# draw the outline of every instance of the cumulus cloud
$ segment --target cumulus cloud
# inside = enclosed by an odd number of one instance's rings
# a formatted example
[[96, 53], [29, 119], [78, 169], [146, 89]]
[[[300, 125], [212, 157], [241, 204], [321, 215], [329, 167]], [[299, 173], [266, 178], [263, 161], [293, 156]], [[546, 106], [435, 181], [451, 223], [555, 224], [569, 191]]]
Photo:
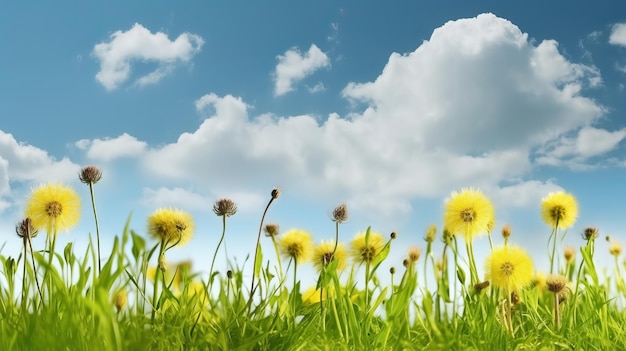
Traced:
[[110, 161], [118, 158], [131, 157], [135, 157], [139, 156], [145, 152], [147, 144], [126, 133], [125, 133], [116, 138], [95, 139], [93, 140], [83, 139], [76, 142], [75, 145], [80, 149], [88, 151], [86, 156], [94, 160], [105, 161]]
[[615, 24], [612, 28], [612, 30], [609, 39], [609, 43], [614, 45], [625, 46], [626, 46], [626, 23], [618, 23], [620, 24]]
[[312, 44], [308, 51], [303, 55], [297, 48], [293, 48], [286, 51], [284, 55], [277, 56], [278, 61], [274, 74], [273, 73], [275, 83], [274, 96], [280, 96], [294, 90], [294, 85], [312, 74], [319, 69], [331, 66], [329, 57], [314, 44]]
[[[558, 42], [547, 40], [536, 44], [513, 23], [490, 14], [484, 14], [473, 18], [451, 21], [439, 28], [414, 51], [406, 54], [393, 53], [379, 76], [373, 82], [349, 83], [343, 91], [343, 96], [354, 103], [355, 111], [343, 117], [332, 112], [324, 122], [312, 115], [278, 116], [271, 114], [251, 115], [247, 104], [238, 96], [207, 94], [196, 101], [196, 108], [207, 117], [197, 130], [182, 134], [177, 141], [146, 152], [142, 164], [148, 171], [174, 180], [199, 184], [210, 189], [241, 189], [245, 191], [278, 184], [299, 194], [345, 200], [381, 213], [405, 213], [411, 210], [412, 199], [423, 197], [437, 197], [464, 186], [482, 187], [495, 197], [518, 196], [512, 205], [520, 205], [538, 201], [543, 193], [558, 186], [548, 181], [529, 179], [531, 170], [536, 166], [532, 157], [537, 150], [594, 123], [604, 112], [603, 107], [583, 95], [601, 77], [595, 68], [569, 61], [558, 52]], [[599, 156], [611, 147], [589, 146], [589, 136], [583, 132], [579, 142], [581, 154]], [[524, 192], [535, 199], [519, 197]]]
[[9, 207], [11, 203], [8, 198], [2, 199], [1, 197], [10, 197], [11, 193], [10, 181], [17, 183], [41, 183], [54, 181], [59, 182], [69, 182], [76, 179], [81, 166], [75, 164], [67, 158], [57, 160], [45, 151], [34, 146], [19, 142], [11, 135], [0, 130], [0, 212]]
[[132, 28], [127, 31], [118, 30], [111, 35], [109, 41], [96, 44], [93, 50], [93, 54], [100, 63], [100, 70], [96, 75], [96, 79], [109, 91], [114, 90], [130, 78], [132, 64], [136, 62], [153, 62], [158, 66], [154, 71], [138, 79], [137, 84], [141, 86], [156, 83], [171, 72], [180, 63], [188, 62], [199, 52], [204, 43], [203, 39], [198, 35], [187, 33], [183, 33], [173, 40], [169, 39], [167, 34], [162, 32], [153, 33], [137, 22]]
[[588, 159], [606, 154], [618, 147], [619, 143], [626, 138], [626, 129], [610, 131], [587, 126], [580, 129], [576, 136], [563, 136], [551, 142], [538, 153], [542, 155], [537, 158], [537, 163], [546, 165], [557, 166], [566, 166], [576, 169], [587, 169], [594, 166], [588, 163]]
[[213, 205], [219, 198], [225, 197], [232, 200], [237, 204], [238, 212], [249, 213], [256, 213], [261, 209], [267, 199], [260, 194], [253, 192], [245, 192], [237, 191], [229, 193], [228, 195], [208, 197], [179, 187], [171, 188], [162, 187], [158, 189], [144, 188], [141, 202], [147, 205], [161, 207], [175, 207], [187, 210], [194, 210], [208, 212], [212, 211]]

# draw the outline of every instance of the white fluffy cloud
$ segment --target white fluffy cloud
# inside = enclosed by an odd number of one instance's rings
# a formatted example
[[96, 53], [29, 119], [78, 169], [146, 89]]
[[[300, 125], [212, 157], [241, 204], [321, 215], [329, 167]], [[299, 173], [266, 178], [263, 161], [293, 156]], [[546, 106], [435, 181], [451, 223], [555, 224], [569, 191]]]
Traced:
[[[250, 115], [248, 105], [239, 97], [207, 94], [196, 101], [196, 109], [208, 116], [196, 131], [182, 134], [177, 141], [145, 152], [142, 165], [151, 172], [180, 182], [201, 185], [212, 192], [237, 189], [247, 191], [279, 184], [288, 192], [337, 198], [381, 212], [408, 212], [414, 198], [437, 196], [468, 185], [484, 188], [494, 198], [517, 197], [510, 205], [519, 206], [538, 200], [547, 191], [559, 187], [549, 181], [526, 179], [535, 165], [531, 160], [532, 153], [594, 123], [603, 113], [603, 108], [583, 95], [583, 91], [599, 81], [599, 73], [595, 68], [570, 62], [559, 53], [557, 42], [549, 40], [536, 44], [510, 22], [490, 14], [484, 14], [476, 17], [449, 22], [434, 31], [430, 39], [408, 54], [393, 53], [379, 77], [373, 82], [348, 84], [342, 94], [359, 109], [347, 116], [331, 114], [322, 122], [310, 115], [280, 117], [270, 114]], [[611, 149], [611, 145], [597, 146], [589, 143], [596, 131], [585, 129], [577, 140], [579, 154], [598, 155]], [[613, 143], [622, 136], [619, 132], [612, 136]]]
[[147, 144], [126, 133], [125, 133], [116, 138], [97, 139], [91, 140], [83, 139], [75, 143], [76, 146], [81, 149], [87, 151], [87, 155], [90, 159], [102, 161], [110, 161], [118, 158], [129, 157], [135, 157], [139, 156], [145, 152]]
[[293, 90], [295, 84], [312, 74], [319, 69], [331, 66], [329, 57], [314, 44], [312, 44], [308, 51], [303, 55], [296, 47], [286, 51], [284, 55], [277, 56], [278, 62], [274, 74], [275, 87], [274, 92], [275, 96], [283, 95]]
[[58, 161], [43, 150], [31, 145], [20, 143], [11, 135], [0, 130], [0, 212], [10, 206], [10, 201], [7, 199], [2, 199], [3, 196], [10, 197], [11, 193], [11, 189], [9, 181], [14, 182], [36, 183], [55, 182], [68, 182], [77, 179], [80, 167], [72, 162], [68, 159], [64, 158]]
[[620, 23], [613, 26], [612, 31], [609, 38], [609, 43], [615, 45], [626, 46], [626, 23]]
[[204, 43], [203, 39], [198, 35], [187, 33], [183, 33], [173, 40], [169, 39], [167, 34], [162, 32], [153, 33], [137, 22], [132, 28], [127, 31], [118, 30], [111, 35], [109, 41], [96, 44], [92, 52], [100, 63], [100, 70], [96, 75], [96, 79], [109, 91], [115, 89], [128, 80], [131, 74], [131, 66], [133, 62], [155, 62], [157, 67], [154, 71], [138, 79], [136, 83], [141, 86], [156, 83], [173, 71], [177, 64], [190, 61], [201, 49]]
[[144, 188], [141, 202], [154, 207], [173, 207], [184, 208], [188, 210], [194, 210], [208, 212], [212, 211], [213, 205], [219, 198], [225, 197], [234, 201], [237, 206], [238, 212], [257, 213], [267, 199], [258, 193], [248, 192], [233, 192], [223, 196], [216, 196], [208, 197], [179, 187], [171, 188], [162, 187], [157, 189]]
[[626, 129], [623, 129], [611, 132], [606, 130], [587, 126], [580, 129], [576, 136], [564, 136], [549, 143], [544, 149], [540, 151], [541, 156], [537, 158], [537, 163], [554, 166], [566, 166], [577, 169], [583, 169], [593, 167], [587, 162], [590, 158], [603, 155], [615, 149], [626, 136]]

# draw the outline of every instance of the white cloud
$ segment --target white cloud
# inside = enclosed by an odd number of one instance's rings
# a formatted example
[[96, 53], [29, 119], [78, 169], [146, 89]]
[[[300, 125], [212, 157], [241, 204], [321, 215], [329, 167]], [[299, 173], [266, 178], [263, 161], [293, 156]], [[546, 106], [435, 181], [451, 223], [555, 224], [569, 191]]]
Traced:
[[114, 90], [130, 78], [132, 62], [153, 62], [157, 64], [156, 70], [136, 80], [138, 85], [154, 84], [173, 71], [174, 67], [181, 62], [188, 62], [199, 52], [204, 43], [203, 39], [198, 35], [187, 33], [182, 34], [172, 41], [166, 33], [160, 32], [152, 33], [140, 24], [136, 23], [132, 28], [125, 32], [118, 30], [110, 36], [110, 41], [97, 44], [93, 50], [93, 54], [100, 63], [100, 70], [96, 75], [96, 79], [109, 91]]
[[618, 23], [620, 24], [615, 24], [612, 29], [612, 31], [609, 38], [609, 43], [614, 45], [625, 46], [626, 46], [626, 23]]
[[534, 180], [530, 181], [521, 182], [510, 185], [492, 189], [489, 193], [496, 208], [509, 207], [521, 207], [536, 206], [548, 193], [560, 190], [562, 190], [562, 188], [551, 181], [543, 182]]
[[80, 167], [72, 162], [68, 159], [64, 158], [59, 161], [52, 157], [45, 151], [34, 146], [18, 142], [13, 136], [0, 130], [0, 197], [6, 197], [0, 199], [0, 212], [10, 206], [11, 187], [10, 182], [21, 183], [69, 182], [77, 179]]
[[125, 133], [116, 138], [110, 138], [89, 140], [85, 139], [79, 140], [74, 144], [80, 149], [87, 150], [87, 156], [93, 160], [110, 161], [118, 158], [129, 157], [135, 157], [139, 156], [145, 152], [147, 144], [126, 133]]
[[318, 83], [311, 87], [307, 86], [308, 91], [313, 94], [314, 93], [325, 91], [326, 89], [323, 83], [319, 82]]
[[293, 90], [295, 84], [312, 74], [319, 69], [330, 66], [330, 58], [313, 43], [306, 54], [302, 55], [296, 47], [286, 51], [284, 55], [276, 56], [279, 62], [276, 67], [274, 74], [273, 73], [275, 84], [274, 95], [279, 96], [283, 95]]
[[[176, 142], [148, 151], [143, 159], [143, 166], [151, 172], [188, 184], [198, 184], [212, 192], [237, 189], [248, 192], [277, 185], [300, 195], [338, 199], [382, 213], [407, 213], [411, 208], [411, 200], [420, 197], [436, 197], [468, 185], [490, 190], [494, 196], [516, 194], [526, 191], [534, 195], [553, 188], [554, 184], [528, 178], [533, 167], [530, 153], [594, 123], [603, 113], [603, 108], [582, 93], [599, 74], [594, 68], [567, 61], [559, 52], [557, 42], [545, 41], [536, 45], [512, 23], [488, 13], [474, 18], [452, 21], [435, 30], [431, 37], [410, 54], [392, 54], [379, 77], [373, 82], [348, 84], [342, 94], [364, 108], [347, 116], [332, 114], [323, 123], [309, 115], [290, 116], [250, 115], [248, 106], [241, 98], [208, 94], [196, 100], [196, 108], [208, 117], [196, 131], [182, 134]], [[578, 142], [586, 154], [600, 153], [610, 146], [590, 148], [584, 133]], [[529, 201], [518, 198], [512, 205], [521, 205]]]
[[258, 193], [237, 191], [229, 193], [228, 195], [208, 197], [179, 187], [171, 188], [162, 187], [158, 189], [144, 188], [141, 202], [152, 207], [174, 207], [189, 210], [194, 210], [208, 212], [212, 211], [213, 205], [219, 198], [228, 198], [234, 201], [238, 208], [238, 212], [249, 213], [257, 213], [267, 200], [265, 197]]
[[554, 166], [565, 166], [576, 169], [587, 169], [593, 166], [588, 163], [588, 159], [606, 154], [615, 149], [626, 136], [626, 129], [611, 131], [587, 126], [580, 129], [576, 136], [563, 136], [551, 142], [539, 151], [539, 156], [536, 163]]

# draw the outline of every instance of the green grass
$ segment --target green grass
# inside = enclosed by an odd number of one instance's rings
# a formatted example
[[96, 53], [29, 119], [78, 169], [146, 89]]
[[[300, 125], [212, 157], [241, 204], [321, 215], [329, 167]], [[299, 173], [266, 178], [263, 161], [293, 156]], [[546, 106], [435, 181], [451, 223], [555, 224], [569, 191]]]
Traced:
[[[421, 262], [398, 269], [390, 280], [378, 269], [394, 243], [391, 239], [367, 267], [353, 265], [341, 274], [336, 271], [336, 260], [320, 271], [316, 286], [322, 290], [303, 302], [303, 288], [316, 284], [298, 280], [287, 284], [280, 278], [293, 273], [293, 264], [285, 265], [285, 271], [279, 271], [274, 252], [257, 252], [258, 257], [252, 266], [234, 267], [228, 274], [214, 271], [209, 282], [183, 264], [157, 271], [157, 289], [155, 294], [151, 267], [156, 266], [159, 244], [151, 246], [142, 236], [129, 228], [129, 218], [121, 236], [114, 239], [111, 252], [104, 253], [101, 270], [98, 264], [97, 245], [91, 244], [86, 251], [76, 254], [71, 243], [57, 252], [25, 250], [0, 256], [2, 275], [0, 282], [0, 350], [614, 350], [626, 346], [626, 313], [618, 305], [623, 304], [626, 290], [619, 274], [619, 262], [613, 272], [600, 275], [594, 264], [594, 238], [580, 246], [580, 261], [562, 268], [562, 273], [570, 278], [569, 293], [560, 303], [561, 325], [557, 327], [554, 320], [554, 294], [535, 284], [518, 293], [519, 301], [512, 306], [513, 333], [505, 325], [506, 300], [503, 292], [490, 287], [477, 292], [468, 282], [470, 275], [454, 238], [449, 238], [442, 253], [434, 253], [430, 244]], [[256, 284], [251, 296], [250, 282], [243, 279], [255, 270]], [[445, 254], [448, 259], [438, 268], [433, 257]], [[435, 278], [426, 289], [424, 273]]]

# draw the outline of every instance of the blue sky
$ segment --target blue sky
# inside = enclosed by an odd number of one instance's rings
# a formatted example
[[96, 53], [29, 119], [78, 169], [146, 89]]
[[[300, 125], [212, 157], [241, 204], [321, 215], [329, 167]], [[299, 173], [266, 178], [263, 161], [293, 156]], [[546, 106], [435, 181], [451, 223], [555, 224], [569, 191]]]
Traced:
[[[229, 220], [228, 249], [240, 261], [253, 250], [258, 223], [272, 187], [281, 186], [284, 195], [270, 209], [268, 220], [278, 222], [283, 230], [297, 227], [311, 231], [317, 241], [333, 238], [332, 209], [341, 202], [348, 203], [352, 219], [341, 228], [344, 242], [370, 225], [381, 233], [399, 232], [389, 264], [400, 266], [408, 245], [424, 246], [423, 233], [431, 223], [441, 226], [444, 199], [453, 191], [472, 186], [482, 189], [495, 203], [499, 228], [506, 223], [513, 225], [513, 241], [532, 251], [538, 267], [546, 267], [548, 229], [538, 216], [542, 197], [561, 188], [577, 196], [581, 216], [564, 241], [575, 246], [581, 245], [579, 233], [589, 225], [625, 244], [623, 206], [626, 159], [626, 3], [615, 1], [584, 3], [530, 1], [522, 3], [414, 2], [281, 1], [195, 1], [182, 4], [109, 1], [88, 4], [77, 2], [52, 3], [18, 2], [0, 5], [0, 214], [4, 255], [17, 255], [20, 246], [12, 228], [23, 216], [24, 202], [33, 186], [53, 180], [73, 185], [84, 200], [82, 224], [61, 239], [84, 244], [93, 228], [87, 187], [77, 181], [79, 167], [94, 163], [105, 173], [95, 190], [105, 243], [120, 232], [127, 216], [133, 212], [131, 227], [144, 234], [146, 217], [159, 206], [174, 206], [191, 212], [197, 223], [193, 244], [171, 251], [172, 260], [194, 259], [198, 271], [208, 270], [208, 259], [218, 240], [221, 222], [210, 210], [219, 197], [233, 198], [241, 210]], [[475, 244], [481, 258], [488, 251], [487, 239]]]

